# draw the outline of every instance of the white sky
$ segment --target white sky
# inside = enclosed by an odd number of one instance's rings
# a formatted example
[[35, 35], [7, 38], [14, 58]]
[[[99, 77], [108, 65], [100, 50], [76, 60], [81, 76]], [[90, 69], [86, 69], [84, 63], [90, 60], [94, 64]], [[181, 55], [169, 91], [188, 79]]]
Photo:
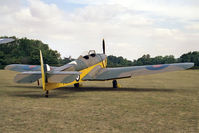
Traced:
[[61, 53], [62, 57], [71, 55], [74, 58], [78, 57], [83, 51], [94, 49], [98, 52], [102, 52], [101, 43], [103, 38], [105, 38], [106, 44], [106, 51], [108, 55], [122, 56], [131, 60], [139, 58], [144, 54], [149, 54], [153, 56], [163, 55], [174, 55], [178, 57], [182, 54], [191, 51], [199, 51], [199, 0], [58, 0], [6, 0], [0, 0], [0, 36], [7, 36], [26, 37], [32, 39], [39, 39], [45, 43], [49, 44], [50, 48], [57, 50]]

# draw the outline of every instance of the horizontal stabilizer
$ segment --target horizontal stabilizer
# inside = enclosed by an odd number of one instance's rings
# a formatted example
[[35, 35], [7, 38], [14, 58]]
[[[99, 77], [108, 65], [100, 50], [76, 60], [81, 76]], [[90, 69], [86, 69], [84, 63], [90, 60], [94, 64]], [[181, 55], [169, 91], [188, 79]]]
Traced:
[[[48, 72], [47, 75], [47, 81], [50, 83], [69, 83], [77, 79], [81, 73], [81, 72], [72, 71], [64, 72], [58, 72], [54, 71], [56, 72]], [[14, 80], [16, 81], [14, 82], [21, 83], [32, 83], [40, 79], [41, 77], [41, 71], [26, 71], [28, 72], [24, 72], [17, 74]]]
[[31, 71], [27, 72], [24, 72], [17, 74], [14, 80], [16, 81], [14, 82], [21, 83], [32, 83], [40, 79], [41, 77], [41, 72], [39, 71]]
[[48, 82], [53, 83], [68, 83], [72, 82], [77, 79], [78, 81], [77, 77], [78, 78], [81, 73], [82, 72], [72, 71], [64, 72], [66, 71], [62, 72], [55, 72], [57, 71], [53, 72], [47, 74], [48, 80]]

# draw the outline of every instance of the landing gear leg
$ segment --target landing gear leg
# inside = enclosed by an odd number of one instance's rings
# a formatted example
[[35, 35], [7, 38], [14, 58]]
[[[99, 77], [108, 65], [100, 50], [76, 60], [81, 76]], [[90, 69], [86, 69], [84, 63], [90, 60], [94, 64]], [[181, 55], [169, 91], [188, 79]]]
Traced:
[[113, 86], [113, 88], [118, 88], [117, 80], [113, 80], [112, 82]]
[[45, 97], [48, 97], [49, 91], [47, 90], [45, 94]]
[[75, 83], [74, 86], [75, 88], [79, 88], [79, 83]]
[[39, 80], [37, 80], [38, 87], [40, 85]]

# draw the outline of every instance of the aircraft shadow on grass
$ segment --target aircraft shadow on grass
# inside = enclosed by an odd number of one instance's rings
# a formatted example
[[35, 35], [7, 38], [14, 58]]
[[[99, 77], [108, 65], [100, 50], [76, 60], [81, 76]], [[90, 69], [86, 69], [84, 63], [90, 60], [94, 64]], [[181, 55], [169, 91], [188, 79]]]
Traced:
[[60, 91], [72, 91], [77, 92], [92, 91], [122, 91], [137, 92], [171, 92], [176, 90], [170, 89], [162, 89], [146, 88], [120, 88], [104, 87], [82, 87], [78, 88], [68, 87], [62, 87], [64, 88], [59, 88]]
[[[49, 98], [70, 98], [81, 97], [85, 97], [83, 96], [77, 96], [73, 95], [73, 96], [66, 94], [70, 94], [78, 92], [100, 92], [104, 91], [121, 92], [140, 92], [138, 93], [145, 92], [159, 92], [170, 93], [178, 91], [184, 91], [181, 89], [164, 89], [144, 88], [120, 88], [102, 87], [82, 87], [78, 88], [68, 87], [61, 87], [63, 88], [59, 88], [54, 91], [51, 91]], [[46, 98], [43, 96], [45, 95], [40, 93], [42, 92], [37, 90], [33, 91], [28, 90], [26, 91], [14, 91], [10, 93], [13, 96], [21, 97], [38, 98]], [[9, 86], [14, 88], [18, 87], [19, 88], [27, 88], [34, 89], [36, 88], [41, 89], [41, 87], [27, 86]]]
[[20, 88], [33, 89], [42, 89], [42, 87], [38, 86], [30, 86], [16, 85], [9, 85], [6, 87], [15, 88]]

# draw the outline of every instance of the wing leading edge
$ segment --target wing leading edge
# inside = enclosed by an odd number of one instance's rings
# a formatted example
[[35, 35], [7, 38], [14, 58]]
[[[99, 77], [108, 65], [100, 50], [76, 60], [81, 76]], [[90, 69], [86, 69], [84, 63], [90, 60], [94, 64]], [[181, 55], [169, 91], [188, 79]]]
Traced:
[[96, 70], [98, 71], [94, 76], [92, 73], [92, 76], [87, 76], [82, 80], [88, 80], [93, 81], [91, 80], [98, 81], [109, 80], [125, 78], [129, 78], [132, 76], [136, 76], [152, 74], [166, 72], [175, 71], [184, 70], [190, 68], [194, 66], [194, 63], [177, 63], [173, 64], [167, 64], [153, 65], [137, 66], [127, 67], [109, 68], [103, 68]]
[[[41, 66], [39, 65], [32, 65], [18, 64], [10, 64], [12, 65], [7, 65], [5, 68], [5, 70], [8, 70], [20, 72], [35, 71], [41, 71]], [[58, 67], [51, 67], [50, 65], [50, 70], [53, 70]]]
[[12, 65], [8, 65], [4, 68], [7, 70], [10, 70], [19, 72], [34, 71], [41, 71], [41, 69], [40, 65], [31, 65], [17, 64], [10, 64]]

